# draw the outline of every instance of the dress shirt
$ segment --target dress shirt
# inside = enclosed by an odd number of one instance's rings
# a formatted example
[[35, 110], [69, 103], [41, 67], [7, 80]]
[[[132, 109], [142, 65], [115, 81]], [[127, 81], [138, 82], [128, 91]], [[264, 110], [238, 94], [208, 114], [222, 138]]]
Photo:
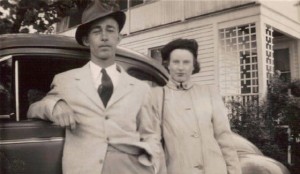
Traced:
[[[101, 85], [102, 74], [101, 72], [102, 68], [94, 63], [95, 62], [90, 61], [90, 68], [94, 85], [96, 89]], [[106, 68], [105, 68], [107, 73], [111, 79], [113, 84], [114, 89], [115, 89], [118, 83], [120, 75], [120, 71], [119, 73], [116, 63], [114, 63], [114, 64]]]

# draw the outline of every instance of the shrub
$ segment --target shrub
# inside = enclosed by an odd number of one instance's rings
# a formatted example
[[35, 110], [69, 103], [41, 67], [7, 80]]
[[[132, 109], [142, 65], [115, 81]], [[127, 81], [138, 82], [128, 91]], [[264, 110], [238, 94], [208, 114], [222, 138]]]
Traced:
[[229, 105], [232, 111], [229, 116], [231, 117], [231, 126], [233, 131], [241, 135], [256, 145], [263, 153], [265, 155], [275, 159], [285, 164], [286, 156], [284, 151], [277, 145], [275, 137], [276, 133], [276, 126], [273, 121], [268, 119], [264, 116], [266, 112], [266, 102], [260, 105], [255, 102], [250, 102], [243, 104], [237, 101], [230, 101]]
[[255, 99], [244, 104], [238, 101], [231, 101], [227, 104], [231, 111], [229, 117], [231, 118], [232, 130], [237, 133], [243, 136], [256, 145], [265, 155], [275, 159], [287, 165], [287, 158], [286, 149], [282, 149], [282, 145], [286, 145], [289, 143], [293, 143], [286, 138], [285, 140], [277, 140], [278, 136], [278, 127], [281, 125], [287, 125], [291, 130], [291, 137], [295, 137], [291, 140], [295, 142], [295, 138], [299, 135], [300, 131], [300, 79], [289, 83], [283, 81], [278, 78], [275, 78], [270, 81], [267, 94], [264, 100], [259, 101]]

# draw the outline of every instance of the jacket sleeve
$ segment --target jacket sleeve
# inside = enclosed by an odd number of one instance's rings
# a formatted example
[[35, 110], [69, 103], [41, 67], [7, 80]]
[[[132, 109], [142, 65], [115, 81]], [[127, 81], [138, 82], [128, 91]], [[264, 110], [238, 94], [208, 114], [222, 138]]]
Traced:
[[214, 88], [210, 88], [211, 99], [213, 108], [213, 116], [212, 121], [213, 123], [214, 135], [220, 147], [227, 166], [227, 173], [230, 174], [242, 174], [241, 169], [238, 157], [237, 152], [233, 143], [232, 133], [231, 130], [227, 114], [227, 111], [223, 101], [217, 90]]
[[165, 170], [165, 165], [164, 154], [161, 143], [161, 124], [160, 117], [157, 112], [156, 104], [155, 102], [157, 98], [155, 97], [162, 97], [156, 95], [160, 95], [152, 90], [150, 91], [150, 87], [147, 93], [146, 92], [145, 98], [138, 116], [138, 129], [140, 133], [142, 141], [148, 143], [153, 154], [149, 154], [151, 163], [153, 164], [158, 174], [159, 173]]
[[34, 103], [31, 104], [27, 113], [27, 117], [30, 118], [39, 118], [41, 119], [53, 121], [51, 118], [52, 116], [53, 109], [55, 105], [58, 101], [62, 99], [62, 98], [59, 97], [59, 88], [61, 88], [57, 85], [60, 84], [58, 76], [55, 76], [54, 79], [51, 84], [51, 89], [43, 99]]

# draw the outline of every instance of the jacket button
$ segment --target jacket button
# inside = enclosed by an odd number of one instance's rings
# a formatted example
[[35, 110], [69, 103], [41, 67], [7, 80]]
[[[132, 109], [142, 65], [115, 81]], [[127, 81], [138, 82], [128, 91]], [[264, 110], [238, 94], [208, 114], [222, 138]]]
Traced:
[[98, 163], [103, 164], [104, 160], [102, 159], [98, 161], [100, 162]]
[[108, 137], [105, 139], [108, 141], [110, 141], [110, 138]]
[[110, 118], [107, 116], [105, 116], [105, 120], [108, 120]]

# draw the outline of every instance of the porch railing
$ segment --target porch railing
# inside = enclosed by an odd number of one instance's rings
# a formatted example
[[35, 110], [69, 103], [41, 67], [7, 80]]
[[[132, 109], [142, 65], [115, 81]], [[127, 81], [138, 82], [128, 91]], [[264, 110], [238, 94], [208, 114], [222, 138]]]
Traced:
[[[253, 107], [251, 108], [258, 106], [259, 102], [259, 95], [257, 94], [241, 94], [239, 95], [231, 95], [223, 96], [223, 100], [226, 106], [228, 111], [228, 115], [230, 119], [231, 119], [233, 115], [240, 117], [237, 119], [242, 120], [242, 116], [238, 114], [237, 113], [240, 107], [240, 109], [243, 107]], [[233, 103], [238, 103], [238, 105], [237, 105]]]
[[258, 94], [242, 94], [238, 95], [229, 95], [223, 96], [223, 99], [225, 103], [228, 103], [233, 101], [235, 102], [239, 102], [243, 104], [244, 105], [245, 105], [250, 102], [252, 103], [257, 102], [258, 102], [259, 96]]

